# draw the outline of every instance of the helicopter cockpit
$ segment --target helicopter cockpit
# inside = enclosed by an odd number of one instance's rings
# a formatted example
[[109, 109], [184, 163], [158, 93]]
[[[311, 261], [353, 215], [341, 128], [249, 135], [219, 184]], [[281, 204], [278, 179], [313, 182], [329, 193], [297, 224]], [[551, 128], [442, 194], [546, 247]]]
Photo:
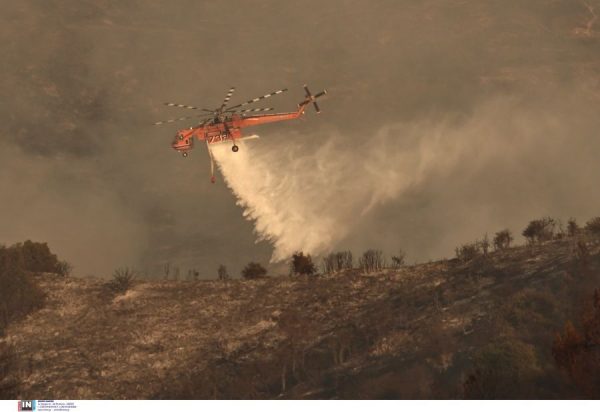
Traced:
[[193, 147], [193, 135], [191, 134], [186, 136], [180, 132], [174, 136], [172, 143], [172, 148], [179, 151], [183, 152], [183, 155], [185, 156], [188, 154], [185, 152]]

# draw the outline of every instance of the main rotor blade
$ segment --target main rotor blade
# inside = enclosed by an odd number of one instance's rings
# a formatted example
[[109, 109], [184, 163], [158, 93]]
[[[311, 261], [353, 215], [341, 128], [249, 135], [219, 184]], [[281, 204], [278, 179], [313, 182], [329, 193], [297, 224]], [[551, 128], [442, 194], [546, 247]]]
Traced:
[[327, 94], [327, 92], [328, 91], [324, 90], [313, 97], [315, 98], [315, 99]]
[[259, 112], [270, 111], [274, 110], [274, 108], [250, 108], [252, 109], [234, 110], [228, 110], [225, 112], [240, 113], [255, 112]]
[[213, 110], [206, 109], [193, 106], [186, 105], [169, 102], [165, 102], [164, 105], [171, 107], [185, 108], [187, 109], [200, 110], [213, 113]]
[[316, 101], [313, 101], [313, 104], [315, 109], [317, 113], [320, 113], [321, 112], [319, 107]]
[[307, 86], [308, 85], [305, 85], [303, 86], [306, 93], [307, 98], [308, 97], [312, 96]]
[[226, 106], [229, 101], [235, 90], [235, 87], [231, 87], [228, 92], [225, 98], [224, 99], [223, 103], [220, 108], [220, 110], [221, 110], [226, 107]]
[[176, 121], [180, 121], [194, 118], [201, 117], [211, 116], [212, 118], [212, 114], [203, 114], [199, 115], [193, 116], [188, 116], [172, 119], [165, 120], [153, 123], [153, 125], [159, 125], [176, 122]]
[[233, 106], [228, 109], [234, 109], [240, 107], [245, 106], [249, 104], [254, 103], [260, 100], [270, 97], [274, 95], [277, 95], [287, 91], [288, 89], [286, 88], [284, 89], [278, 90], [259, 97], [253, 99], [243, 103]]

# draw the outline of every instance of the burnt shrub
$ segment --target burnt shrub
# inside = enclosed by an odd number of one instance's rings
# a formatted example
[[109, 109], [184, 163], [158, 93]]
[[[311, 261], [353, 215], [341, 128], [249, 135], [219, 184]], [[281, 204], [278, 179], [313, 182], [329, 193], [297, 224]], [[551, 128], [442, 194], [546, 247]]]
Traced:
[[370, 249], [363, 253], [363, 254], [359, 259], [359, 266], [363, 271], [367, 273], [380, 270], [385, 266], [385, 262], [382, 250]]
[[217, 271], [218, 275], [218, 279], [224, 281], [229, 280], [230, 277], [227, 270], [226, 266], [222, 264], [220, 264]]
[[596, 235], [600, 235], [600, 217], [595, 217], [590, 220], [586, 223], [585, 230], [592, 234]]
[[353, 256], [351, 251], [341, 251], [339, 252], [331, 253], [323, 258], [323, 272], [329, 274], [353, 268]]
[[391, 258], [392, 262], [392, 266], [395, 270], [401, 267], [405, 264], [405, 259], [406, 255], [404, 251], [400, 250], [397, 254], [392, 256]]
[[297, 252], [293, 254], [292, 259], [290, 266], [290, 270], [292, 274], [303, 275], [314, 275], [316, 272], [316, 268], [311, 258], [310, 254], [304, 255], [303, 252]]
[[495, 233], [493, 241], [494, 248], [496, 251], [500, 250], [504, 250], [509, 248], [513, 240], [512, 234], [508, 229], [504, 229]]
[[243, 278], [249, 280], [258, 279], [266, 277], [267, 271], [260, 263], [254, 262], [249, 262], [244, 268], [241, 273]]
[[548, 217], [544, 217], [540, 219], [532, 220], [528, 225], [523, 231], [522, 234], [527, 240], [529, 244], [538, 243], [553, 239], [555, 234], [556, 222], [553, 218]]
[[112, 280], [107, 284], [109, 290], [115, 293], [124, 293], [128, 291], [133, 285], [135, 280], [135, 271], [127, 267], [119, 268], [114, 271]]

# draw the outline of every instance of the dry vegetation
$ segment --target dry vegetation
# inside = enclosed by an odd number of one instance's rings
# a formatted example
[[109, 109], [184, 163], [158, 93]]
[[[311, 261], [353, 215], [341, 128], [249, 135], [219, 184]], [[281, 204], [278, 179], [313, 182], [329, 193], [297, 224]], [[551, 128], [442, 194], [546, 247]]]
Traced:
[[[228, 279], [224, 266], [218, 270], [220, 281], [134, 280], [131, 270], [118, 270], [111, 281], [76, 279], [49, 273], [19, 277], [31, 283], [26, 287], [45, 291], [44, 307], [30, 307], [27, 313], [16, 312], [8, 319], [4, 337], [0, 342], [0, 395], [12, 398], [336, 398], [475, 398], [479, 399], [593, 397], [600, 393], [599, 358], [600, 292], [590, 292], [600, 286], [600, 237], [589, 224], [549, 238], [545, 235], [526, 246], [511, 246], [512, 236], [508, 230], [472, 243], [467, 254], [460, 248], [456, 259], [410, 266], [394, 261], [388, 269], [381, 251], [369, 250], [359, 258], [359, 268], [353, 268], [351, 254], [341, 252], [324, 257], [324, 267], [329, 273], [317, 275], [311, 257], [298, 252], [290, 265], [292, 274], [311, 276], [267, 277], [263, 266], [252, 262], [244, 270], [246, 280]], [[3, 263], [9, 256], [3, 248]]]

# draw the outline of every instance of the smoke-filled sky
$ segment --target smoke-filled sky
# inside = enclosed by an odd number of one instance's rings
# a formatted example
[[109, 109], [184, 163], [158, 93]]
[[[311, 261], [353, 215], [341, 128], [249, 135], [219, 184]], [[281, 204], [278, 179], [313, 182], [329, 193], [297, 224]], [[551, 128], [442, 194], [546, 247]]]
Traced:
[[[247, 261], [274, 262], [299, 249], [316, 255], [347, 247], [357, 254], [367, 248], [382, 248], [388, 256], [403, 248], [410, 262], [451, 256], [455, 246], [507, 227], [518, 234], [529, 220], [546, 215], [562, 218], [577, 217], [581, 223], [600, 213], [598, 181], [600, 174], [600, 71], [600, 1], [553, 0], [323, 1], [92, 1], [2, 1], [0, 18], [1, 66], [0, 183], [0, 243], [8, 244], [27, 239], [46, 241], [59, 256], [73, 263], [77, 275], [109, 275], [116, 266], [133, 266], [160, 277], [160, 267], [168, 260], [183, 273], [194, 267], [206, 278], [214, 277], [219, 263], [226, 264], [234, 276]], [[225, 146], [214, 149], [221, 168], [216, 186], [209, 182], [209, 159], [205, 147], [198, 145], [186, 160], [168, 147], [177, 129], [195, 125], [191, 122], [155, 127], [153, 121], [193, 114], [161, 105], [166, 100], [207, 107], [218, 107], [230, 85], [237, 88], [232, 101], [239, 102], [286, 86], [289, 91], [262, 104], [288, 112], [302, 99], [304, 82], [315, 92], [328, 88], [318, 116], [310, 109], [304, 119], [248, 129], [262, 138], [244, 143], [236, 155]]]

